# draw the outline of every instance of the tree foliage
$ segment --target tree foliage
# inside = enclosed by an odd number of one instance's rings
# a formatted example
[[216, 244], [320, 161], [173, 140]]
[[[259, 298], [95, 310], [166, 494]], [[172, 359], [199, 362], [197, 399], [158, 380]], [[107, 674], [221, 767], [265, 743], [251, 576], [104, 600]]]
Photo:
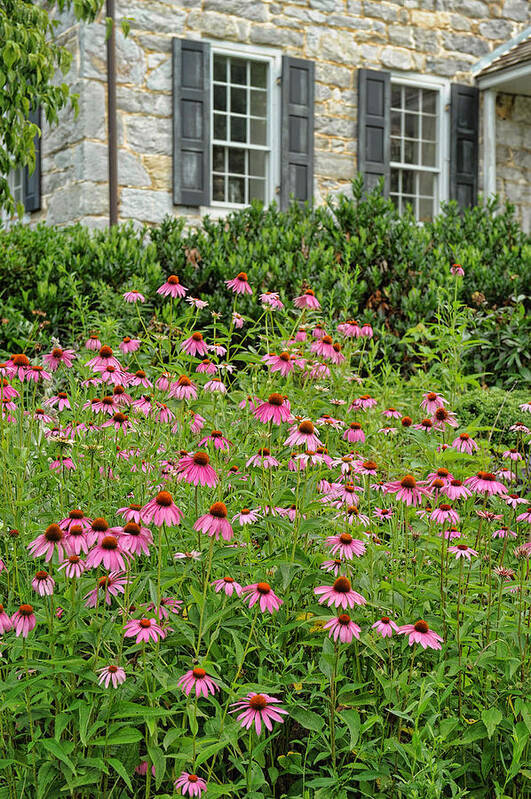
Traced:
[[53, 18], [53, 12], [72, 10], [78, 20], [93, 21], [101, 9], [104, 0], [59, 0], [42, 5], [32, 0], [0, 0], [0, 108], [0, 207], [12, 214], [15, 210], [15, 204], [9, 190], [7, 176], [12, 169], [27, 166], [33, 171], [35, 160], [34, 136], [41, 133], [37, 126], [28, 120], [29, 109], [41, 107], [43, 117], [51, 124], [57, 121], [59, 111], [70, 102], [76, 105], [76, 99], [65, 82], [55, 80], [56, 74], [67, 75], [71, 61], [71, 53], [55, 39], [58, 21]]

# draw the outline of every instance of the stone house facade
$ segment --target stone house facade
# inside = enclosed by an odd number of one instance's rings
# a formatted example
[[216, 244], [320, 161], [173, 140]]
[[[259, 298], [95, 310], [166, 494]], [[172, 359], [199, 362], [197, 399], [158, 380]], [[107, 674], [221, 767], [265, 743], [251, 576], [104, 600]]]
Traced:
[[[364, 172], [368, 186], [382, 176], [386, 190], [401, 209], [409, 202], [421, 221], [436, 213], [444, 200], [454, 197], [463, 205], [476, 201], [478, 192], [494, 193], [514, 203], [524, 227], [531, 227], [531, 72], [522, 77], [518, 58], [503, 79], [494, 79], [496, 61], [523, 41], [531, 40], [531, 4], [525, 0], [127, 0], [117, 0], [116, 16], [130, 18], [130, 35], [116, 34], [116, 83], [119, 222], [156, 223], [167, 214], [185, 214], [192, 222], [205, 213], [220, 215], [253, 199], [286, 203], [290, 195], [321, 203], [329, 191], [347, 191], [356, 172]], [[59, 36], [74, 54], [68, 79], [79, 96], [80, 115], [67, 111], [53, 130], [43, 123], [40, 150], [40, 191], [29, 220], [62, 225], [77, 221], [101, 227], [109, 223], [107, 71], [104, 13], [97, 23], [83, 26], [63, 16]], [[490, 74], [485, 91], [481, 87], [484, 69]]]

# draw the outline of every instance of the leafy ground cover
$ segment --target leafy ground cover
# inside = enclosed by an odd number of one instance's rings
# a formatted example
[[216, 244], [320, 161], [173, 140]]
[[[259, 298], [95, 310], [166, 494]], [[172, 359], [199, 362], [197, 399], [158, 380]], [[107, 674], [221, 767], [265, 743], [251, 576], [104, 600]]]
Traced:
[[523, 798], [531, 796], [530, 599], [529, 397], [508, 393], [483, 412], [481, 391], [470, 391], [463, 357], [475, 343], [466, 333], [467, 312], [459, 301], [460, 269], [453, 268], [432, 329], [429, 373], [418, 372], [406, 383], [396, 368], [378, 356], [379, 327], [349, 317], [345, 306], [334, 324], [308, 285], [295, 298], [253, 289], [253, 276], [241, 273], [224, 288], [233, 310], [220, 316], [214, 298], [198, 300], [176, 276], [169, 276], [157, 290], [164, 309], [147, 323], [140, 308], [152, 299], [133, 286], [122, 296], [121, 323], [105, 316], [87, 338], [74, 324], [70, 341], [52, 339], [44, 352], [6, 353], [1, 372], [0, 634], [0, 796], [5, 797], [245, 797], [249, 799], [383, 797]]

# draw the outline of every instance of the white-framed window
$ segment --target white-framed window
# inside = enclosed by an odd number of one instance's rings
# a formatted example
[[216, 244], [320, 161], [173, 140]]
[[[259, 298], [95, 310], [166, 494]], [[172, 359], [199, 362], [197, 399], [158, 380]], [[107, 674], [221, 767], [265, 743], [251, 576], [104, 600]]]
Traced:
[[18, 167], [11, 171], [8, 177], [8, 181], [11, 193], [16, 204], [23, 203], [24, 197], [24, 167]]
[[256, 198], [266, 205], [274, 198], [279, 181], [279, 144], [280, 140], [279, 83], [281, 72], [281, 54], [266, 48], [253, 48], [242, 45], [233, 46], [212, 42], [211, 63], [211, 203], [214, 208], [239, 208], [247, 205]]
[[390, 133], [391, 137], [390, 196], [401, 213], [410, 204], [418, 221], [427, 221], [439, 213], [441, 202], [448, 198], [449, 176], [449, 117], [450, 83], [441, 79], [418, 76], [391, 75], [391, 88]]

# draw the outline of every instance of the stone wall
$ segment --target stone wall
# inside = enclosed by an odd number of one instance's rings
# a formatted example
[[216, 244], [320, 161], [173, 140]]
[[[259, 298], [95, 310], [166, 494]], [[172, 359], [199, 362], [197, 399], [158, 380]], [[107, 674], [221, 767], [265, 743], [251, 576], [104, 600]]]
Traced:
[[[119, 171], [120, 220], [154, 223], [168, 213], [187, 213], [193, 220], [198, 209], [175, 208], [171, 198], [171, 43], [174, 36], [211, 39], [277, 47], [283, 52], [316, 61], [315, 144], [315, 196], [319, 202], [329, 190], [347, 188], [356, 171], [357, 73], [358, 67], [411, 71], [471, 83], [469, 68], [483, 56], [531, 22], [531, 7], [526, 0], [295, 0], [117, 0], [117, 16], [131, 18], [131, 32], [127, 38], [117, 32]], [[64, 114], [59, 129], [44, 132], [43, 195], [45, 216], [49, 222], [67, 223], [78, 219], [95, 226], [107, 224], [108, 202], [106, 137], [106, 54], [103, 18], [97, 24], [71, 27], [62, 34], [76, 56], [70, 78], [81, 97], [79, 118], [74, 121], [71, 113]], [[507, 154], [507, 170], [519, 156], [517, 143]], [[505, 192], [516, 191], [508, 176], [499, 175]]]
[[505, 94], [498, 94], [496, 100], [496, 189], [503, 201], [509, 201], [517, 206], [524, 230], [531, 231], [531, 97]]

